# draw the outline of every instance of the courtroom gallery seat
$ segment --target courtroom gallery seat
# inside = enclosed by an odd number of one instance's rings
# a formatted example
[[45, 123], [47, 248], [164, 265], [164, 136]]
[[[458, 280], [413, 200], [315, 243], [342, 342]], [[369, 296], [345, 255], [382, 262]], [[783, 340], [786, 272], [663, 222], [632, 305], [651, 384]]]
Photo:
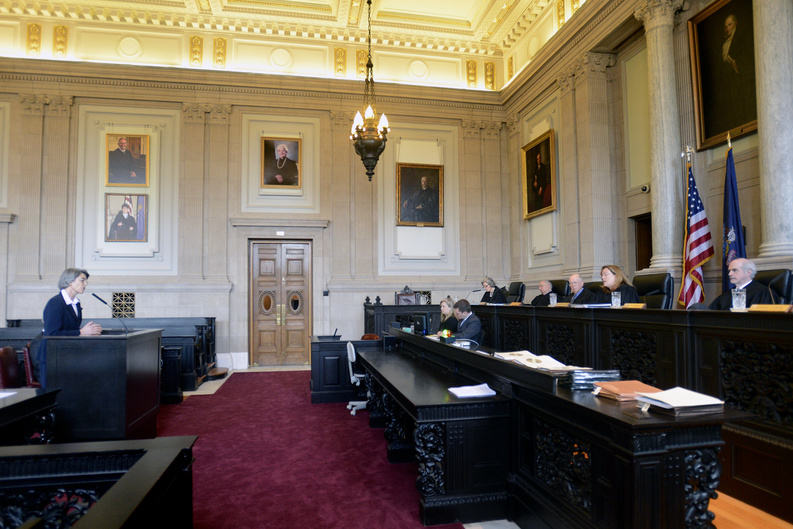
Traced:
[[793, 280], [791, 270], [785, 269], [777, 269], [773, 270], [768, 270], [758, 271], [753, 280], [766, 286], [769, 290], [775, 304], [789, 304], [793, 302]]
[[674, 280], [671, 274], [667, 273], [661, 273], [657, 274], [641, 275], [634, 277], [633, 284], [637, 291], [641, 302], [646, 304], [647, 308], [652, 309], [672, 309], [674, 305]]
[[[357, 388], [360, 387], [360, 383], [365, 377], [365, 373], [356, 373], [355, 371], [356, 353], [355, 348], [352, 342], [347, 342], [347, 347], [348, 365], [350, 380], [353, 386]], [[356, 415], [357, 410], [366, 409], [367, 400], [359, 401], [350, 401], [347, 406], [347, 409], [351, 410], [351, 415]]]
[[506, 299], [507, 303], [522, 302], [524, 298], [525, 294], [525, 284], [521, 282], [511, 282], [506, 293]]
[[41, 387], [40, 383], [36, 381], [34, 376], [30, 348], [30, 343], [23, 347], [23, 356], [25, 373], [26, 381], [26, 385], [29, 387], [37, 388]]
[[12, 347], [6, 346], [0, 349], [0, 389], [15, 388], [20, 387], [19, 364], [16, 351]]

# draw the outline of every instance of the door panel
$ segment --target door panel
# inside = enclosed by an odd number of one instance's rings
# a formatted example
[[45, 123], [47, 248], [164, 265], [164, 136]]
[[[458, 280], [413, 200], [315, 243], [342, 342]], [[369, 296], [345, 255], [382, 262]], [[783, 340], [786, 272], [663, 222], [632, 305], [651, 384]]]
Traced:
[[252, 261], [252, 289], [254, 300], [252, 324], [251, 365], [304, 365], [309, 363], [310, 347], [309, 339], [310, 325], [310, 273], [311, 255], [309, 243], [262, 243], [252, 243], [251, 251]]

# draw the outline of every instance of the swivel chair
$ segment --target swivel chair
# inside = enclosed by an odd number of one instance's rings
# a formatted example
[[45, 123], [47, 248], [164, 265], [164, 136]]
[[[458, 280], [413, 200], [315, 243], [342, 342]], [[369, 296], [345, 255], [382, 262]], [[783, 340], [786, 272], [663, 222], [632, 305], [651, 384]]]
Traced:
[[552, 287], [552, 292], [556, 293], [558, 297], [558, 301], [561, 301], [565, 298], [571, 294], [568, 280], [564, 279], [559, 279], [555, 280], [550, 280]]
[[793, 301], [791, 298], [793, 290], [793, 280], [791, 277], [791, 271], [787, 269], [777, 269], [773, 270], [768, 270], [758, 271], [753, 279], [755, 281], [766, 286], [770, 292], [774, 304], [789, 304]]
[[652, 309], [673, 309], [675, 300], [674, 283], [672, 275], [668, 273], [657, 273], [659, 274], [639, 275], [634, 277], [633, 285], [637, 291], [641, 302], [646, 303], [647, 308]]
[[26, 383], [27, 387], [40, 388], [41, 384], [35, 379], [33, 367], [31, 358], [30, 343], [23, 347], [23, 352], [24, 366], [26, 379]]
[[[352, 342], [347, 342], [347, 348], [348, 366], [351, 384], [357, 388], [360, 387], [361, 380], [364, 380], [366, 374], [360, 373], [356, 373], [354, 369], [354, 364], [356, 360], [356, 353], [355, 348]], [[351, 415], [355, 415], [358, 410], [366, 409], [367, 404], [367, 400], [359, 400], [357, 401], [353, 400], [348, 403], [347, 409], [351, 410]]]
[[511, 282], [506, 293], [506, 299], [507, 303], [511, 303], [515, 302], [519, 303], [523, 301], [525, 294], [525, 284], [521, 282]]

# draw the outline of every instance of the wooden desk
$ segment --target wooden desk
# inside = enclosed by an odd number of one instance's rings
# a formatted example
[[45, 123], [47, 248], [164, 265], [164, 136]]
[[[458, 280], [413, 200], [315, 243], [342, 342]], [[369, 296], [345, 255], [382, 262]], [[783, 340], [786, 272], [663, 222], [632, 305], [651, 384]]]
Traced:
[[506, 473], [508, 460], [509, 418], [509, 400], [502, 397], [459, 399], [448, 391], [449, 387], [473, 384], [471, 380], [409, 355], [372, 348], [358, 350], [359, 361], [367, 372], [366, 383], [372, 395], [370, 415], [382, 410], [386, 417], [385, 436], [388, 442], [388, 458], [390, 462], [419, 461], [417, 488], [421, 496], [420, 511], [424, 526], [457, 522], [465, 523], [505, 518], [507, 514]]
[[[4, 448], [0, 460], [0, 488], [4, 493], [4, 508], [23, 518], [43, 516], [45, 521], [34, 527], [60, 527], [69, 507], [70, 526], [74, 529], [189, 529], [193, 529], [192, 494], [192, 449], [197, 436], [182, 436], [146, 440], [59, 444], [40, 446], [24, 446]], [[89, 503], [92, 497], [100, 499], [81, 514], [82, 501]], [[63, 499], [63, 490], [68, 501]]]
[[28, 388], [7, 388], [0, 391], [15, 394], [0, 399], [0, 445], [17, 445], [29, 443], [33, 435], [38, 434], [37, 440], [43, 444], [52, 440], [52, 429], [54, 422], [53, 410], [56, 405], [56, 398], [60, 390], [51, 390]]
[[751, 420], [726, 425], [724, 434], [726, 445], [720, 454], [724, 468], [720, 491], [793, 523], [793, 483], [788, 477], [793, 474], [793, 402], [789, 389], [793, 384], [793, 318], [790, 314], [764, 313], [733, 313], [726, 311], [642, 310], [628, 309], [590, 309], [563, 307], [477, 306], [472, 307], [486, 331], [485, 343], [502, 351], [527, 349], [538, 355], [547, 354], [564, 363], [603, 369], [619, 369], [625, 378], [632, 378], [664, 389], [680, 386], [721, 398], [733, 405], [754, 415]]
[[[450, 377], [465, 375], [475, 381], [486, 382], [509, 402], [511, 412], [507, 439], [485, 432], [478, 440], [492, 452], [502, 451], [504, 441], [509, 448], [509, 462], [504, 484], [509, 500], [509, 518], [525, 528], [598, 528], [629, 529], [651, 527], [670, 529], [703, 526], [709, 521], [708, 502], [719, 483], [721, 468], [717, 453], [723, 444], [721, 433], [722, 423], [749, 418], [749, 414], [730, 409], [723, 413], [682, 418], [642, 413], [632, 406], [596, 398], [588, 391], [570, 391], [550, 383], [551, 377], [491, 356], [461, 349], [396, 330], [398, 350], [409, 359], [388, 371], [383, 369], [375, 379], [383, 379], [383, 372], [394, 376], [395, 393], [411, 387], [409, 369], [418, 379], [442, 365]], [[467, 460], [446, 457], [445, 471], [452, 474], [471, 464]], [[388, 355], [363, 351], [360, 355], [366, 368], [380, 366], [370, 360]], [[437, 411], [435, 422], [442, 428], [448, 425], [442, 411]], [[456, 404], [450, 397], [444, 405], [435, 393], [437, 409]], [[412, 400], [399, 408], [408, 410]]]

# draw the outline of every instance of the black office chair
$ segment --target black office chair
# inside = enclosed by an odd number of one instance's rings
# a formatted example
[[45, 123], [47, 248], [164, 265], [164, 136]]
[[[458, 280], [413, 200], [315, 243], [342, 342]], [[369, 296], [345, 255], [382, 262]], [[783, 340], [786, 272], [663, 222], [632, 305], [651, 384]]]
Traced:
[[571, 294], [568, 280], [564, 279], [558, 279], [554, 280], [550, 280], [552, 287], [552, 292], [556, 293], [559, 301], [561, 301]]
[[769, 290], [775, 304], [789, 304], [793, 302], [793, 279], [791, 270], [785, 269], [770, 270], [758, 271], [753, 280], [766, 286]]
[[525, 295], [525, 284], [521, 282], [511, 282], [506, 294], [506, 299], [507, 303], [519, 302], [523, 302]]
[[674, 306], [674, 280], [671, 274], [667, 273], [657, 273], [659, 274], [640, 275], [634, 277], [633, 285], [636, 289], [639, 296], [640, 302], [645, 303], [647, 308], [656, 309], [672, 309]]
[[603, 284], [602, 281], [595, 281], [593, 282], [589, 282], [584, 284], [584, 288], [589, 289], [594, 295], [598, 296], [603, 292], [602, 288]]

